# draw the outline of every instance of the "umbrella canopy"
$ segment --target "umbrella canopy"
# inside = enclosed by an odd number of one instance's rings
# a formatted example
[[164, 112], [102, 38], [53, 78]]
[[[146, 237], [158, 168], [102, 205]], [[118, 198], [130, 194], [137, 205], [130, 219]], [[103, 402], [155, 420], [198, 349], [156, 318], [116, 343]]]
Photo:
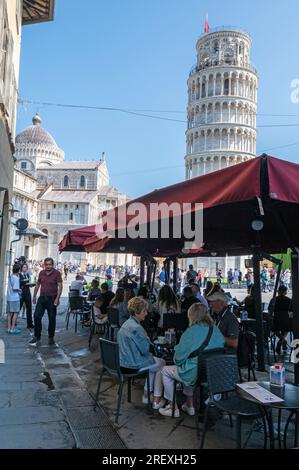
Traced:
[[[184, 249], [185, 238], [183, 233], [179, 238], [136, 238], [124, 237], [120, 239], [117, 235], [133, 220], [135, 215], [128, 214], [119, 206], [106, 214], [116, 220], [116, 238], [107, 232], [94, 234], [82, 243], [87, 252], [130, 252], [134, 254], [150, 253], [154, 256], [200, 255], [205, 256], [243, 255], [251, 253], [258, 247], [269, 253], [283, 253], [291, 246], [299, 244], [299, 165], [262, 154], [261, 157], [203, 176], [161, 189], [148, 194], [126, 204], [127, 209], [132, 204], [141, 203], [148, 209], [141, 219], [141, 224], [148, 226], [156, 218], [161, 223], [163, 213], [153, 217], [149, 209], [152, 203], [171, 205], [176, 202], [182, 209], [183, 204], [190, 204], [190, 211], [194, 217], [196, 203], [203, 203], [203, 248], [186, 253]], [[262, 221], [262, 228], [258, 232], [251, 227], [254, 220]], [[170, 215], [170, 221], [174, 218]]]
[[84, 252], [85, 250], [83, 244], [84, 241], [90, 237], [94, 236], [96, 233], [96, 224], [91, 226], [87, 226], [72, 230], [69, 230], [62, 240], [60, 241], [59, 246], [59, 252]]

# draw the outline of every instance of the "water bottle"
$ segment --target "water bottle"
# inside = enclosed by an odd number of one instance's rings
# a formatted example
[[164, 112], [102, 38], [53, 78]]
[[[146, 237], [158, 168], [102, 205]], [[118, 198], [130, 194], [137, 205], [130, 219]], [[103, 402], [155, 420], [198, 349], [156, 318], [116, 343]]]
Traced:
[[270, 371], [270, 383], [272, 386], [283, 387], [285, 386], [285, 366], [284, 368], [282, 364], [276, 364], [273, 366], [271, 366]]
[[248, 320], [248, 312], [244, 310], [245, 311], [241, 311], [240, 317], [242, 321], [244, 320]]

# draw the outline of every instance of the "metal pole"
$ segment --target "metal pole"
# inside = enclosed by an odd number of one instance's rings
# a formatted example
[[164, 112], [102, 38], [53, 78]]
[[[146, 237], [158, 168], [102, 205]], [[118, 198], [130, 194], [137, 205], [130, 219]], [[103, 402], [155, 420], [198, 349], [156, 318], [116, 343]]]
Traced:
[[153, 291], [155, 284], [155, 280], [157, 268], [157, 262], [154, 258], [153, 263], [153, 272], [152, 281], [151, 290]]
[[173, 261], [173, 289], [175, 293], [176, 295], [177, 293], [177, 286], [178, 268], [178, 261], [176, 257]]
[[256, 322], [257, 349], [258, 371], [265, 371], [264, 343], [263, 319], [262, 304], [262, 299], [260, 277], [260, 261], [261, 257], [259, 253], [255, 253], [253, 256], [254, 283], [254, 303]]
[[144, 286], [145, 267], [144, 265], [145, 261], [145, 260], [144, 256], [141, 256], [140, 259], [140, 288]]
[[149, 259], [147, 259], [146, 262], [147, 269], [146, 278], [147, 285], [150, 286], [151, 281], [152, 267], [152, 261]]
[[[295, 251], [292, 252], [292, 296], [293, 324], [293, 328], [294, 340], [299, 340], [299, 257], [298, 255], [299, 251], [297, 247]], [[295, 376], [294, 381], [295, 385], [299, 386], [299, 363], [294, 363], [294, 370]]]
[[166, 262], [166, 284], [170, 285], [170, 261], [169, 258]]
[[278, 266], [278, 269], [275, 284], [273, 295], [273, 299], [275, 300], [277, 293], [279, 285], [281, 274], [283, 262], [281, 261]]

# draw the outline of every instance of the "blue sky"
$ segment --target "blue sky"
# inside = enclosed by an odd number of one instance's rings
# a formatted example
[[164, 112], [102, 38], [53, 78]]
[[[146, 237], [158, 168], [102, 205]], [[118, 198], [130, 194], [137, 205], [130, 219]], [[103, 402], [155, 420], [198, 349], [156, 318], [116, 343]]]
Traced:
[[[290, 114], [294, 117], [259, 116], [258, 125], [299, 123], [299, 105], [291, 102], [291, 82], [299, 77], [298, 30], [299, 0], [270, 0], [243, 2], [236, 0], [94, 0], [56, 0], [55, 22], [23, 27], [21, 66], [19, 96], [24, 99], [48, 102], [133, 109], [172, 110], [183, 114], [154, 113], [157, 115], [184, 120], [187, 101], [187, 79], [190, 68], [196, 61], [195, 43], [197, 38], [203, 31], [205, 13], [209, 12], [209, 21], [212, 28], [223, 25], [234, 25], [249, 32], [253, 40], [251, 60], [259, 70], [259, 114]], [[32, 105], [18, 107], [18, 131], [30, 125], [33, 114], [37, 111], [42, 115], [44, 127], [51, 132], [60, 147], [65, 150], [66, 159], [97, 159], [105, 150], [112, 183], [132, 197], [184, 179], [185, 123], [149, 119], [115, 112], [62, 108]], [[299, 142], [299, 127], [260, 128], [258, 136], [258, 152]], [[268, 151], [273, 155], [299, 163], [299, 145]]]

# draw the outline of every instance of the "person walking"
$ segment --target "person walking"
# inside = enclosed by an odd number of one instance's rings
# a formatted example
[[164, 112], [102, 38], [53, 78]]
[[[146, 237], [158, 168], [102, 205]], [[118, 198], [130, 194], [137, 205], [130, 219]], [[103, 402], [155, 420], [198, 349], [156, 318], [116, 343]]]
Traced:
[[19, 276], [20, 278], [21, 297], [20, 302], [20, 307], [22, 308], [25, 303], [26, 309], [27, 326], [28, 330], [33, 328], [32, 313], [32, 299], [29, 285], [30, 283], [30, 275], [28, 271], [28, 266], [26, 263], [22, 265], [21, 271]]
[[64, 271], [64, 280], [67, 280], [67, 276], [69, 271], [67, 264], [68, 263], [64, 263], [64, 269], [63, 267]]
[[[57, 307], [59, 304], [62, 291], [62, 281], [61, 274], [58, 270], [54, 269], [54, 261], [51, 257], [44, 260], [44, 269], [40, 272], [33, 296], [33, 302], [36, 306], [34, 317], [34, 336], [28, 344], [35, 347], [40, 340], [42, 328], [42, 319], [45, 312], [47, 310], [49, 321], [48, 329], [49, 345], [55, 345], [54, 339], [56, 324], [56, 319]], [[40, 288], [40, 296], [36, 305], [36, 298], [36, 297]]]
[[190, 280], [194, 280], [192, 281], [196, 282], [198, 274], [197, 273], [194, 269], [193, 264], [189, 265], [189, 269], [186, 274], [186, 281], [189, 283]]
[[7, 332], [11, 334], [18, 334], [22, 331], [16, 328], [16, 324], [17, 316], [20, 310], [20, 296], [21, 292], [19, 275], [20, 267], [17, 263], [13, 267], [12, 273], [9, 277], [8, 283], [7, 298], [7, 319], [8, 321]]

